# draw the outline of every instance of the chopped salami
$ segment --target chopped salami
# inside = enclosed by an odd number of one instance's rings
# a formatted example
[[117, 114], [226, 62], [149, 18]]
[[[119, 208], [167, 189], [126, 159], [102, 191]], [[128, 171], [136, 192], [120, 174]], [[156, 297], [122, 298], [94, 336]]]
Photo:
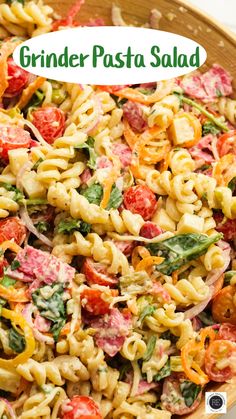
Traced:
[[155, 383], [155, 382], [148, 383], [147, 381], [141, 380], [139, 383], [138, 388], [136, 394], [136, 396], [144, 394], [148, 392], [153, 389], [157, 389], [155, 388], [159, 387], [159, 383]]
[[196, 161], [200, 161], [201, 163], [199, 164], [211, 164], [215, 160], [212, 153], [212, 141], [214, 138], [212, 134], [207, 134], [209, 135], [204, 136], [195, 146], [189, 149], [189, 151], [191, 155]]
[[80, 177], [82, 185], [83, 184], [87, 184], [88, 180], [89, 181], [92, 176], [91, 172], [89, 168], [86, 168], [83, 172]]
[[145, 237], [143, 238], [151, 239], [159, 235], [163, 232], [161, 228], [156, 225], [155, 223], [148, 221], [147, 221], [142, 227], [140, 231], [140, 236]]
[[[22, 274], [21, 280], [25, 282], [33, 282], [35, 279], [41, 283], [51, 284], [56, 281], [60, 281], [66, 283], [71, 283], [72, 280], [75, 274], [75, 269], [67, 264], [63, 262], [58, 258], [48, 253], [34, 248], [30, 246], [27, 246], [19, 252], [16, 257], [15, 261], [19, 262], [19, 267], [14, 271], [14, 274]], [[10, 275], [10, 272], [7, 273]]]
[[116, 142], [118, 143], [114, 143], [113, 148], [112, 150], [114, 154], [118, 156], [120, 160], [123, 167], [124, 168], [128, 166], [130, 166], [132, 157], [132, 152], [130, 148], [127, 144]]
[[51, 321], [46, 319], [40, 315], [38, 313], [35, 318], [34, 325], [40, 332], [49, 332], [51, 325]]
[[123, 115], [124, 117], [128, 122], [130, 126], [133, 130], [137, 132], [141, 132], [145, 130], [146, 127], [147, 129], [147, 121], [145, 120], [143, 111], [141, 105], [137, 103], [130, 101], [128, 101], [124, 104], [123, 109]]
[[211, 102], [216, 100], [219, 95], [226, 96], [230, 95], [232, 92], [232, 78], [228, 72], [222, 67], [217, 64], [214, 64], [211, 69], [203, 74], [199, 73], [195, 73], [194, 75], [186, 77], [182, 80], [180, 84], [183, 89], [185, 93], [194, 98], [200, 99], [204, 102]]
[[97, 346], [103, 349], [108, 355], [112, 357], [116, 355], [122, 347], [126, 337], [128, 337], [131, 326], [131, 319], [130, 315], [122, 314], [117, 308], [113, 308], [108, 315], [106, 314], [98, 319], [91, 322], [91, 327], [96, 329], [95, 339]]
[[221, 212], [218, 212], [214, 213], [214, 219], [216, 223], [216, 230], [219, 232], [223, 233], [224, 237], [224, 239], [230, 241], [230, 240], [234, 240], [236, 237], [236, 219], [229, 219], [225, 218], [223, 214]]
[[105, 156], [104, 156], [97, 158], [97, 169], [111, 168], [113, 165], [111, 161]]
[[132, 242], [126, 241], [113, 241], [116, 246], [121, 252], [127, 256], [130, 256], [135, 246], [135, 242], [133, 240]]

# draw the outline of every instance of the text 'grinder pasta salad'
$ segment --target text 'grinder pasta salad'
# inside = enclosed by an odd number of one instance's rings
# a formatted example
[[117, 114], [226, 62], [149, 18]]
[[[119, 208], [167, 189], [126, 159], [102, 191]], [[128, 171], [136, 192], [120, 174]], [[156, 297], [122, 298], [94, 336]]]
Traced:
[[[28, 37], [77, 25], [74, 19], [83, 1], [76, 2], [65, 19], [53, 18], [53, 10], [42, 2], [14, 2], [0, 4], [0, 31], [2, 36], [0, 62], [0, 90], [1, 98], [0, 121], [0, 331], [0, 418], [85, 419], [169, 419], [173, 415], [183, 415], [197, 409], [209, 382], [227, 382], [235, 378], [236, 340], [236, 268], [235, 249], [236, 227], [236, 101], [232, 99], [232, 79], [229, 73], [216, 63], [205, 73], [196, 72], [181, 78], [161, 82], [126, 86], [94, 86], [57, 82], [35, 76], [16, 66], [12, 58], [15, 47]], [[114, 6], [112, 10], [113, 24], [125, 24], [118, 8]], [[154, 27], [159, 12], [151, 10], [150, 27]], [[104, 25], [103, 19], [91, 19], [86, 25]]]

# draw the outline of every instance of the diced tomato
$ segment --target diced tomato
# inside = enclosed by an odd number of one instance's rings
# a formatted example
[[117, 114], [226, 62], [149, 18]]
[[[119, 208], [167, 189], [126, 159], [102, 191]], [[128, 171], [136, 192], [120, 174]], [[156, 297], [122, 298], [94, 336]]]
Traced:
[[201, 390], [196, 399], [190, 407], [186, 405], [185, 400], [181, 392], [180, 384], [188, 379], [183, 374], [179, 373], [175, 373], [168, 377], [164, 379], [163, 392], [161, 397], [162, 407], [170, 412], [174, 415], [183, 415], [188, 414], [193, 411], [197, 409], [201, 401], [202, 396], [202, 392]]
[[123, 115], [124, 117], [128, 122], [131, 128], [135, 131], [140, 133], [144, 131], [147, 127], [147, 122], [144, 117], [143, 111], [141, 105], [135, 102], [129, 101], [127, 101], [123, 106]]
[[92, 258], [86, 258], [82, 269], [83, 272], [89, 285], [96, 284], [104, 286], [114, 287], [116, 286], [118, 282], [118, 278], [115, 276], [108, 273], [108, 269], [106, 265], [99, 263], [94, 262]]
[[132, 153], [132, 152], [130, 148], [127, 144], [121, 143], [114, 143], [112, 150], [114, 154], [118, 156], [120, 160], [123, 167], [123, 168], [127, 167], [131, 165]]
[[236, 130], [234, 130], [229, 132], [228, 132], [220, 136], [217, 142], [217, 149], [220, 157], [222, 157], [227, 154], [232, 154], [236, 155]]
[[[81, 304], [82, 306], [87, 312], [91, 313], [96, 316], [97, 315], [102, 315], [108, 313], [109, 313], [110, 309], [109, 308], [109, 302], [105, 300], [104, 300], [102, 291], [96, 289], [88, 288], [82, 291], [80, 295], [81, 299]], [[115, 290], [110, 291], [111, 296], [117, 296], [118, 292]]]
[[29, 73], [20, 67], [19, 66], [18, 67], [11, 56], [9, 59], [8, 57], [8, 86], [4, 93], [4, 96], [11, 97], [15, 96], [21, 93], [21, 92], [24, 88], [28, 82], [29, 78]]
[[66, 402], [62, 405], [60, 418], [65, 419], [102, 419], [102, 415], [101, 414], [98, 406], [91, 397], [85, 396], [75, 395], [70, 401]]
[[62, 136], [65, 128], [65, 113], [61, 109], [50, 106], [46, 106], [48, 107], [39, 108], [32, 112], [32, 122], [39, 131], [43, 137], [48, 143], [52, 144], [56, 138]]
[[[205, 353], [205, 369], [208, 376], [211, 380], [218, 382], [224, 382], [232, 378], [234, 373], [232, 368], [236, 354], [236, 347], [235, 343], [227, 340], [216, 340], [211, 342]], [[219, 365], [221, 361], [226, 362], [226, 366], [221, 368]]]
[[20, 127], [14, 126], [9, 126], [1, 124], [0, 125], [0, 157], [5, 160], [9, 159], [8, 158], [8, 151], [11, 150], [19, 148], [28, 148], [30, 147], [31, 139], [30, 134], [26, 131]]
[[226, 219], [226, 221], [225, 222], [221, 222], [224, 220], [224, 217], [222, 213], [217, 212], [217, 213], [214, 214], [214, 218], [216, 222], [216, 230], [224, 234], [224, 240], [231, 241], [229, 240], [234, 240], [236, 236], [236, 219], [230, 220], [232, 219]]
[[21, 245], [23, 242], [26, 236], [26, 228], [18, 217], [10, 217], [8, 218], [0, 221], [0, 243], [1, 243], [7, 240], [14, 240], [15, 244]]
[[143, 238], [151, 239], [159, 235], [163, 232], [161, 228], [156, 225], [155, 223], [148, 221], [142, 226], [142, 227], [140, 231], [140, 236], [145, 237]]
[[220, 325], [219, 331], [216, 338], [217, 339], [230, 340], [228, 341], [236, 342], [236, 325], [235, 325], [228, 323], [224, 323]]
[[236, 307], [234, 303], [234, 299], [236, 292], [236, 287], [234, 286], [229, 285], [220, 290], [217, 294], [213, 300], [212, 305], [212, 315], [214, 320], [219, 323], [230, 323], [234, 325], [236, 325]]
[[125, 208], [129, 210], [133, 213], [140, 214], [144, 220], [149, 220], [154, 214], [156, 210], [156, 206], [157, 202], [155, 195], [147, 186], [143, 185], [136, 185], [138, 186], [133, 186], [127, 189], [124, 194], [124, 204]]

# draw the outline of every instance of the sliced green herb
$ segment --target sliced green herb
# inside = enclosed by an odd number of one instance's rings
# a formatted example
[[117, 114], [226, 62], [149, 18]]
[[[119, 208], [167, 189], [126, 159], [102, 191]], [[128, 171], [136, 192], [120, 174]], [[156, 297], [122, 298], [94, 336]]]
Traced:
[[170, 275], [174, 271], [178, 269], [185, 264], [190, 261], [196, 259], [205, 253], [211, 244], [215, 243], [220, 240], [224, 236], [220, 233], [213, 236], [209, 237], [203, 234], [193, 233], [183, 234], [176, 235], [170, 238], [160, 242], [151, 244], [146, 247], [150, 250], [152, 255], [156, 255], [164, 258], [164, 260], [161, 264], [157, 266], [158, 271], [162, 272], [163, 274]]
[[80, 225], [80, 221], [75, 219], [70, 218], [66, 218], [66, 219], [60, 221], [58, 225], [57, 224], [57, 229], [56, 229], [59, 234], [63, 233], [64, 234], [70, 234], [74, 231], [79, 230]]
[[223, 96], [222, 92], [218, 89], [216, 89], [216, 93], [217, 97], [222, 97]]
[[24, 199], [24, 195], [23, 194], [19, 189], [12, 185], [7, 183], [3, 183], [2, 185], [7, 191], [11, 191], [14, 192], [13, 200], [18, 203], [19, 203]]
[[216, 125], [210, 121], [207, 121], [202, 127], [202, 135], [205, 136], [209, 134], [216, 135], [221, 131], [216, 127]]
[[13, 279], [6, 275], [4, 275], [3, 278], [0, 283], [1, 283], [1, 285], [7, 288], [14, 285], [16, 282], [17, 281]]
[[19, 353], [23, 352], [25, 348], [25, 338], [13, 328], [12, 327], [9, 331], [9, 346], [14, 352]]
[[149, 361], [151, 358], [155, 349], [157, 339], [158, 338], [154, 335], [150, 337], [147, 344], [146, 351], [143, 357], [143, 361]]
[[90, 233], [91, 229], [91, 224], [87, 223], [88, 222], [81, 221], [80, 223], [79, 232], [84, 236], [85, 236]]
[[[28, 103], [23, 109], [24, 114], [26, 114], [28, 111], [32, 110], [37, 107], [40, 106], [43, 101], [45, 97], [45, 95], [42, 91], [38, 89], [33, 95], [31, 99]], [[23, 5], [23, 2], [22, 3]]]
[[94, 149], [94, 142], [95, 142], [94, 138], [90, 136], [86, 142], [82, 144], [75, 146], [75, 149], [79, 149], [83, 150], [88, 153], [87, 154], [88, 159], [87, 164], [88, 167], [94, 170], [96, 169], [96, 163], [97, 155]]
[[122, 99], [115, 95], [114, 94], [110, 94], [110, 95], [115, 102], [117, 106], [117, 107], [122, 108], [124, 104], [129, 100], [125, 98], [122, 98]]
[[11, 266], [11, 270], [13, 270], [13, 271], [18, 269], [20, 266], [20, 262], [19, 261], [15, 259], [15, 260], [12, 261]]
[[38, 167], [43, 160], [43, 158], [39, 158], [35, 164], [33, 165], [32, 170], [37, 170], [38, 168]]
[[46, 199], [36, 198], [34, 199], [26, 199], [25, 202], [27, 206], [31, 206], [46, 205], [48, 204], [48, 201]]
[[198, 396], [201, 390], [201, 386], [194, 383], [190, 381], [185, 381], [182, 383], [180, 383], [180, 390], [183, 397], [184, 397], [185, 403], [187, 407], [191, 407]]
[[50, 228], [50, 224], [44, 221], [41, 221], [37, 223], [36, 226], [37, 230], [41, 233], [47, 232]]
[[215, 323], [210, 313], [208, 313], [204, 311], [201, 311], [203, 312], [199, 313], [197, 317], [198, 317], [205, 326], [210, 326], [214, 324], [215, 324]]
[[151, 316], [155, 311], [156, 308], [154, 306], [148, 305], [143, 309], [139, 318], [140, 323], [142, 324], [144, 320], [147, 316]]
[[232, 270], [231, 271], [225, 272], [224, 277], [224, 283], [225, 287], [226, 285], [230, 285], [230, 282], [233, 277], [236, 276], [236, 271]]
[[[61, 330], [64, 325], [65, 325], [66, 321], [66, 314], [65, 305], [63, 299], [64, 289], [63, 284], [54, 283], [50, 286], [41, 287], [32, 293], [32, 299], [34, 303], [38, 309], [41, 315], [45, 318], [52, 321], [52, 325], [50, 330], [53, 334], [54, 340], [57, 341]], [[45, 296], [50, 295], [49, 298]]]
[[129, 361], [121, 365], [121, 367], [119, 369], [120, 373], [119, 380], [123, 381], [126, 377], [126, 374], [132, 370], [132, 366], [130, 362]]
[[170, 362], [169, 359], [166, 363], [160, 370], [153, 378], [154, 381], [157, 382], [158, 382], [164, 378], [170, 376], [171, 374]]

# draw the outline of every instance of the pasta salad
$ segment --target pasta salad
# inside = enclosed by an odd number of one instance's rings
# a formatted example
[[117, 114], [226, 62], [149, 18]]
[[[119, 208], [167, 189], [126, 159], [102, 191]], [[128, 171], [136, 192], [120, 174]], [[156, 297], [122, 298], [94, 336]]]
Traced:
[[[232, 97], [232, 77], [226, 70], [216, 63], [204, 73], [198, 71], [177, 79], [129, 86], [99, 86], [64, 83], [35, 76], [18, 67], [11, 58], [15, 47], [28, 37], [79, 25], [75, 18], [84, 1], [76, 2], [66, 17], [56, 16], [51, 7], [39, 2], [15, 0], [0, 4], [0, 98], [0, 381], [0, 418], [85, 419], [168, 419], [175, 415], [186, 415], [198, 408], [208, 383], [228, 382], [235, 376], [236, 342], [236, 262], [235, 255], [236, 219], [236, 102]], [[113, 5], [112, 18], [114, 25], [125, 25], [120, 9]], [[152, 10], [147, 26], [157, 29], [160, 16], [158, 10]], [[105, 25], [101, 18], [91, 18], [87, 25]]]

